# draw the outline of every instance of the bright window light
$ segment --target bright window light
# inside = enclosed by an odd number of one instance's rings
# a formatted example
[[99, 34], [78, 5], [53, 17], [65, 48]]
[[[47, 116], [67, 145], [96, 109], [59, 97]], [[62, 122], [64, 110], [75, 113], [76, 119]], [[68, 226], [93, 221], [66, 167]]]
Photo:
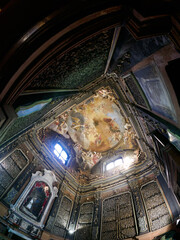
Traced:
[[67, 160], [68, 158], [68, 156], [67, 154], [60, 144], [56, 144], [54, 147], [54, 153], [63, 163], [64, 165]]
[[61, 152], [61, 157], [65, 160], [67, 160], [67, 156], [68, 157], [66, 152], [64, 151]]
[[55, 149], [54, 148], [54, 152], [57, 157], [59, 157], [59, 154], [57, 150]]
[[124, 160], [124, 168], [126, 169], [132, 164], [133, 160], [133, 159], [129, 157], [125, 157]]
[[116, 166], [121, 166], [119, 165], [123, 164], [122, 158], [115, 160], [114, 164], [116, 168]]
[[75, 231], [71, 229], [70, 231], [69, 229], [69, 234], [71, 234], [71, 236], [74, 232]]
[[59, 153], [62, 151], [62, 147], [58, 144], [57, 145], [56, 143], [55, 148]]
[[108, 171], [112, 169], [117, 167], [118, 168], [120, 166], [124, 168], [124, 169], [128, 169], [131, 164], [133, 163], [134, 159], [128, 156], [126, 156], [126, 157], [122, 159], [120, 156], [120, 158], [115, 160], [111, 162], [106, 165], [106, 171]]
[[60, 158], [59, 158], [63, 163], [64, 164], [65, 164], [65, 160], [60, 156]]
[[114, 162], [112, 162], [106, 165], [106, 170], [110, 170], [114, 168]]

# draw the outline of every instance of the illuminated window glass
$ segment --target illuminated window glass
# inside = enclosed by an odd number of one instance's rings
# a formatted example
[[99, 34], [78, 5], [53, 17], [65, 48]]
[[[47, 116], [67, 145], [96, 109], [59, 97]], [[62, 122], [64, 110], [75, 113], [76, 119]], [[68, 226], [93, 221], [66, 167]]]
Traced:
[[116, 168], [116, 166], [121, 166], [119, 165], [123, 164], [122, 158], [115, 160], [114, 164]]
[[110, 170], [114, 168], [114, 162], [112, 162], [106, 165], [106, 170]]
[[106, 171], [107, 171], [120, 166], [123, 164], [123, 159], [121, 158], [117, 159], [116, 160], [111, 162], [106, 165]]
[[57, 143], [54, 148], [54, 154], [65, 164], [68, 158], [68, 156], [66, 152], [59, 143]]

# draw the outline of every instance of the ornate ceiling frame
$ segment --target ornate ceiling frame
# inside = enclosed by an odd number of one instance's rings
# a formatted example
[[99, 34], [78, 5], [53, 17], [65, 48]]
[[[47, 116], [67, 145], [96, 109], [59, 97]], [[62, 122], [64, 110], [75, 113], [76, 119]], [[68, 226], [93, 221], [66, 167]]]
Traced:
[[[124, 92], [120, 85], [119, 80], [116, 76], [112, 75], [104, 75], [92, 82], [82, 89], [82, 92], [74, 96], [68, 98], [63, 101], [51, 111], [45, 115], [42, 119], [37, 122], [34, 127], [29, 133], [31, 141], [38, 151], [41, 150], [41, 153], [44, 154], [46, 159], [51, 159], [51, 163], [56, 169], [58, 168], [61, 174], [65, 174], [66, 178], [70, 178], [75, 180], [79, 184], [78, 182], [71, 172], [68, 171], [68, 167], [62, 165], [58, 163], [52, 155], [52, 154], [48, 149], [46, 145], [41, 140], [39, 136], [40, 129], [44, 129], [48, 126], [61, 114], [74, 106], [79, 104], [91, 97], [97, 90], [103, 87], [109, 87], [113, 90], [113, 94], [117, 101], [117, 103], [124, 115], [124, 116], [128, 118], [132, 124], [138, 138], [138, 143], [142, 151], [146, 153], [145, 158], [141, 163], [136, 163], [136, 175], [140, 177], [145, 174], [151, 173], [154, 168], [154, 163], [155, 159], [151, 152], [141, 139], [144, 134], [141, 129], [137, 120], [135, 114], [133, 115], [134, 110], [132, 106], [128, 105], [127, 99], [125, 99]], [[109, 182], [114, 183], [118, 180], [126, 180], [124, 174], [129, 177], [130, 177], [133, 172], [133, 167], [127, 171], [123, 171], [121, 177], [118, 172], [115, 176], [107, 177], [103, 180], [105, 187]], [[90, 180], [89, 184], [82, 185], [85, 189], [90, 187], [95, 184], [97, 186], [102, 185], [102, 178], [98, 179], [94, 179]], [[113, 156], [114, 152], [112, 152], [109, 156]]]

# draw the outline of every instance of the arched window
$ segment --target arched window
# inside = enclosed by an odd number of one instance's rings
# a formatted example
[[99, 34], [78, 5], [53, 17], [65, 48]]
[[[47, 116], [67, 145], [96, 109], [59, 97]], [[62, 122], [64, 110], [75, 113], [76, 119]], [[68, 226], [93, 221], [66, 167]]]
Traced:
[[128, 169], [131, 164], [133, 163], [134, 159], [131, 157], [126, 156], [126, 157], [123, 158], [121, 157], [117, 159], [107, 163], [105, 168], [106, 170], [107, 171], [108, 171], [117, 167], [123, 167], [124, 169]]
[[116, 160], [111, 162], [106, 165], [106, 171], [110, 170], [123, 164], [123, 162], [122, 158], [118, 158], [120, 159], [116, 159]]
[[56, 143], [54, 147], [54, 153], [58, 159], [60, 159], [63, 163], [64, 164], [67, 162], [68, 158], [68, 154], [67, 153], [62, 146], [58, 143]]

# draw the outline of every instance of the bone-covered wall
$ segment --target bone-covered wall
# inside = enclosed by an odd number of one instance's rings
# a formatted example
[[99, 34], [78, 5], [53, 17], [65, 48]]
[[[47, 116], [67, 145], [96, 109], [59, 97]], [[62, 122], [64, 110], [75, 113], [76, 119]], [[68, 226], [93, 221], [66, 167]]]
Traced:
[[131, 193], [125, 193], [117, 196], [106, 199], [103, 201], [102, 222], [102, 226], [101, 239], [104, 240], [120, 238], [123, 239], [130, 237], [132, 237], [136, 235], [136, 231], [134, 215]]
[[0, 196], [1, 202], [3, 202], [6, 206], [10, 206], [10, 204], [13, 204], [15, 200], [16, 201], [25, 185], [27, 184], [30, 179], [32, 175], [32, 173], [34, 173], [38, 170], [45, 168], [44, 164], [42, 163], [38, 157], [37, 158], [32, 155], [25, 147], [26, 146], [19, 144], [21, 145], [17, 145], [14, 149], [10, 147], [8, 150], [3, 150], [5, 151], [0, 153], [2, 157], [0, 161]]
[[[96, 239], [107, 240], [125, 239], [157, 230], [171, 223], [172, 221], [172, 215], [168, 204], [156, 180], [151, 180], [144, 184], [129, 188], [129, 190], [125, 189], [115, 189], [119, 192], [115, 194], [112, 190], [102, 193], [89, 195], [88, 199], [84, 197], [79, 197], [75, 205], [75, 201], [71, 200], [64, 195], [60, 197], [59, 206], [55, 202], [55, 207], [53, 211], [56, 213], [52, 219], [50, 216], [46, 226], [46, 230], [58, 236], [64, 237], [77, 240], [77, 239], [86, 240]], [[70, 229], [73, 230], [73, 234], [69, 234]], [[98, 200], [94, 198], [98, 196]]]
[[57, 211], [57, 213], [53, 229], [53, 233], [57, 235], [59, 235], [65, 237], [66, 233], [66, 231], [68, 228], [69, 221], [71, 212], [72, 204], [72, 200], [71, 200], [65, 196], [63, 196], [62, 200], [59, 207]]
[[156, 182], [152, 182], [142, 187], [141, 191], [143, 196], [146, 209], [148, 218], [149, 218], [149, 223], [151, 231], [153, 231], [161, 228], [169, 224], [171, 221], [170, 215], [166, 204], [158, 186]]
[[[126, 183], [124, 188], [120, 183], [114, 190], [110, 188], [99, 190], [94, 190], [89, 192], [87, 196], [83, 191], [83, 187], [77, 189], [73, 188], [72, 182], [59, 176], [55, 170], [51, 169], [57, 174], [58, 184], [58, 194], [49, 209], [43, 230], [49, 234], [65, 239], [98, 240], [114, 240], [118, 238], [124, 239], [147, 233], [164, 227], [172, 222], [171, 206], [169, 206], [165, 196], [159, 184], [154, 175], [141, 181], [137, 185], [133, 179], [131, 183]], [[43, 167], [48, 169], [48, 164], [42, 160], [41, 156], [30, 151], [26, 151], [26, 144], [24, 142], [23, 145], [16, 146], [14, 150], [5, 151], [0, 163], [1, 171], [1, 178], [2, 194], [1, 202], [8, 208], [15, 203], [24, 188], [28, 183], [33, 173], [38, 170], [43, 171]], [[73, 234], [69, 233], [69, 229], [73, 229]]]
[[11, 153], [8, 157], [6, 157], [1, 161], [0, 166], [0, 195], [4, 193], [7, 188], [13, 181], [21, 172], [27, 164], [28, 162], [27, 158], [26, 158], [20, 150], [15, 150], [15, 151]]
[[76, 230], [75, 239], [81, 239], [83, 240], [88, 239], [86, 240], [92, 239], [92, 224], [93, 216], [94, 206], [93, 202], [89, 202], [82, 204], [80, 207], [79, 215], [78, 220], [76, 227]]

